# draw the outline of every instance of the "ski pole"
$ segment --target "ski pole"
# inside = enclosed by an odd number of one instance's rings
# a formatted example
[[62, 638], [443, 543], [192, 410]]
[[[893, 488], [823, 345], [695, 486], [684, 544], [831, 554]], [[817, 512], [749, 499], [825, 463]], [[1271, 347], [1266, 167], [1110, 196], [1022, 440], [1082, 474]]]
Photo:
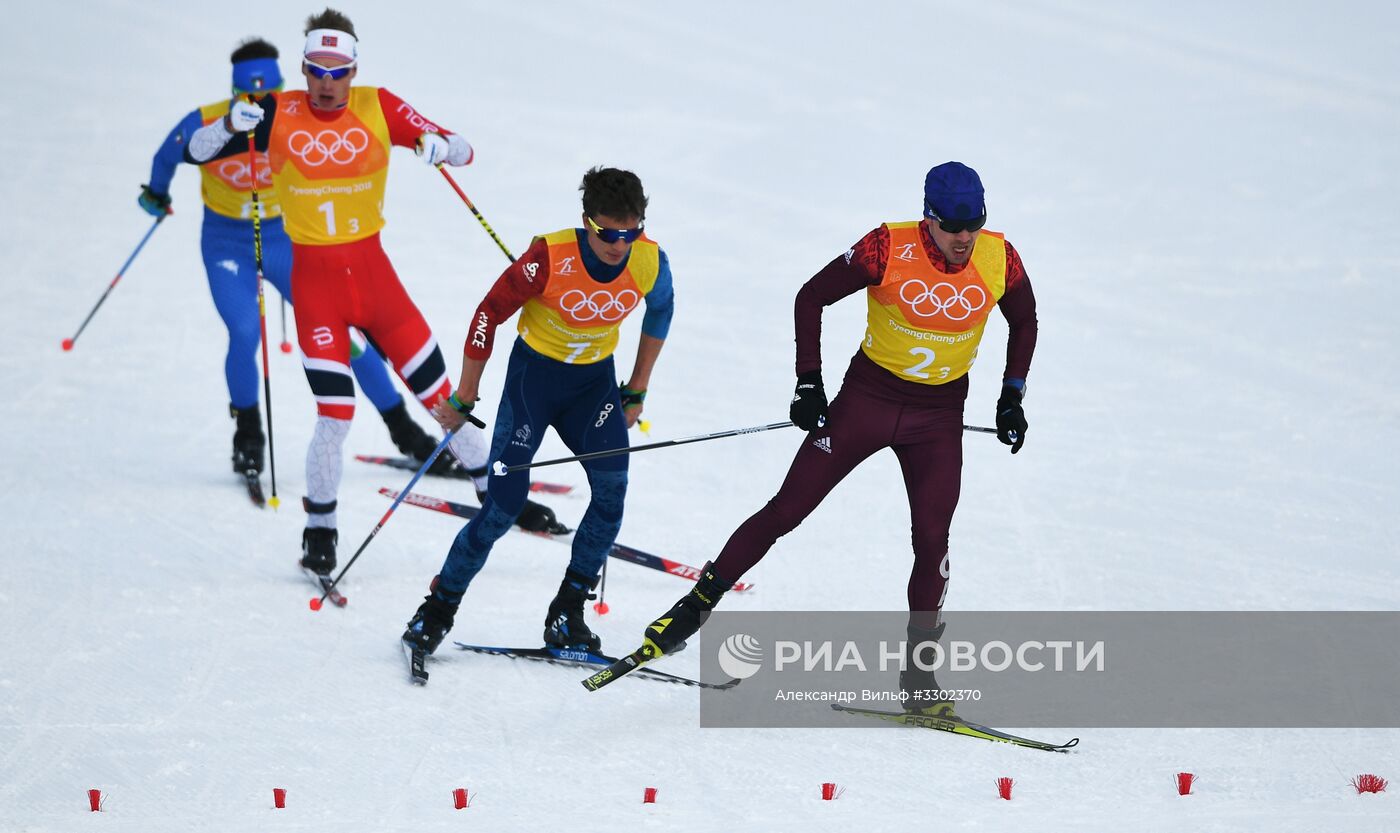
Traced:
[[270, 383], [270, 369], [265, 308], [264, 277], [260, 219], [261, 209], [258, 188], [257, 159], [255, 145], [255, 130], [248, 130], [247, 136], [249, 159], [250, 183], [258, 307], [260, 328], [261, 352], [264, 386], [264, 396], [267, 406], [267, 420], [268, 453], [271, 487], [271, 495], [267, 502], [276, 510], [280, 505], [277, 489], [273, 427], [273, 407]]
[[284, 295], [281, 305], [281, 331], [282, 337], [280, 347], [282, 353], [287, 354], [292, 353], [292, 347], [287, 337], [287, 309], [288, 305], [287, 300]]
[[752, 427], [735, 429], [683, 438], [663, 441], [643, 445], [592, 452], [565, 458], [506, 466], [498, 460], [492, 464], [492, 473], [498, 476], [529, 469], [577, 461], [585, 461], [607, 457], [684, 444], [779, 429], [793, 426], [791, 420]]
[[497, 235], [463, 190], [440, 162], [436, 167], [464, 202], [478, 220], [488, 234], [498, 246], [508, 259], [513, 263], [516, 259]]
[[605, 595], [608, 566], [606, 559], [602, 568], [599, 586], [598, 600], [593, 606], [594, 611], [599, 615], [606, 615], [609, 611], [609, 607], [605, 600]]
[[158, 216], [106, 289], [73, 336], [62, 341], [62, 350], [71, 352], [77, 339], [102, 305], [156, 229], [167, 216], [173, 214], [173, 210], [167, 206], [165, 214]]
[[[736, 429], [631, 447], [606, 450], [551, 460], [506, 466], [498, 460], [492, 464], [492, 473], [498, 476], [528, 469], [577, 461], [583, 461], [624, 454], [740, 435], [756, 433], [794, 426], [790, 421], [746, 428]], [[978, 426], [964, 425], [963, 430], [982, 433], [997, 434], [996, 429]]]
[[[448, 432], [402, 490], [353, 555], [330, 584], [325, 589], [321, 596], [310, 601], [310, 610], [319, 611], [322, 607], [325, 600], [387, 522], [399, 505], [411, 492], [413, 487], [448, 445], [459, 429], [455, 429]], [[484, 429], [486, 424], [471, 414], [467, 414], [466, 419], [479, 428]]]

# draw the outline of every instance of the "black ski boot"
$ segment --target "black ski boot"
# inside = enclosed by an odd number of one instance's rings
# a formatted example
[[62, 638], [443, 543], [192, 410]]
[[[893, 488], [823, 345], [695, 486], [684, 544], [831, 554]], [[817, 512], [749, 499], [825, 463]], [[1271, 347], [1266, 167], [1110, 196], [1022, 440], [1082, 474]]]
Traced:
[[[428, 434], [409, 416], [405, 403], [401, 401], [396, 407], [381, 412], [381, 416], [389, 430], [392, 441], [401, 453], [421, 463], [427, 460], [440, 442]], [[434, 461], [427, 473], [434, 475], [464, 477], [465, 473], [462, 466], [448, 450], [444, 449]]]
[[230, 404], [230, 415], [236, 419], [236, 429], [233, 439], [232, 466], [235, 473], [244, 474], [251, 470], [260, 474], [264, 467], [264, 452], [266, 444], [266, 438], [263, 432], [259, 405], [255, 403], [250, 407], [239, 409]]
[[[524, 531], [554, 535], [563, 535], [573, 531], [558, 520], [556, 513], [551, 508], [527, 498], [524, 508], [516, 518], [515, 525]], [[478, 501], [484, 504], [487, 492], [477, 491]]]
[[436, 650], [452, 627], [458, 606], [439, 597], [432, 591], [425, 599], [409, 622], [402, 636], [402, 641], [415, 649], [431, 654]]
[[543, 639], [546, 646], [583, 649], [596, 653], [601, 650], [601, 640], [588, 626], [584, 617], [584, 602], [596, 597], [591, 593], [599, 578], [584, 576], [572, 570], [566, 570], [565, 576], [555, 597], [548, 608]]
[[391, 439], [400, 452], [421, 462], [426, 460], [437, 444], [408, 414], [405, 402], [401, 401], [397, 406], [381, 412], [381, 416], [390, 433]]
[[306, 527], [303, 533], [301, 566], [319, 575], [328, 575], [336, 568], [336, 547], [339, 535], [335, 529], [322, 527]]
[[915, 650], [921, 644], [928, 645], [917, 653], [924, 664], [930, 664], [934, 658], [934, 649], [929, 643], [939, 643], [946, 624], [940, 623], [935, 629], [925, 629], [910, 625], [907, 629], [907, 638], [904, 656], [904, 669], [900, 674], [900, 684], [903, 698], [902, 707], [908, 713], [957, 720], [952, 702], [944, 697], [932, 670], [921, 669], [914, 661]]
[[702, 574], [695, 587], [669, 610], [645, 629], [643, 646], [651, 648], [654, 653], [653, 659], [680, 651], [686, 647], [686, 640], [695, 634], [709, 617], [710, 613], [725, 593], [732, 588], [732, 583], [723, 582], [715, 574], [712, 563], [707, 563], [702, 570]]

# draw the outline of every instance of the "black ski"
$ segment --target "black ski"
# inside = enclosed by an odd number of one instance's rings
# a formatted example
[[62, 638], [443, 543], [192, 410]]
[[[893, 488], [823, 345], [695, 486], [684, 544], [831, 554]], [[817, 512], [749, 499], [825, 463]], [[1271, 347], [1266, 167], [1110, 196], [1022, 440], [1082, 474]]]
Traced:
[[[472, 645], [456, 642], [459, 649], [482, 654], [539, 661], [570, 667], [584, 667], [607, 666], [619, 661], [613, 657], [580, 649], [569, 649], [552, 647], [530, 648], [513, 648]], [[638, 668], [638, 676], [645, 679], [715, 690], [727, 690], [739, 684], [740, 680], [734, 679], [722, 684], [709, 683], [649, 668]]]
[[427, 654], [426, 652], [406, 642], [401, 640], [401, 645], [409, 664], [410, 679], [416, 685], [426, 685], [429, 675], [425, 667]]
[[243, 474], [248, 494], [254, 505], [260, 508], [264, 507], [266, 502], [260, 478], [259, 473], [256, 469], [248, 469]]
[[329, 576], [316, 573], [303, 567], [303, 571], [326, 597], [330, 601], [338, 607], [345, 607], [348, 603], [348, 598], [341, 594], [337, 588], [333, 586], [333, 579]]
[[1045, 751], [1066, 752], [1080, 743], [1078, 737], [1061, 744], [1055, 744], [1014, 735], [957, 718], [944, 718], [901, 712], [860, 708], [833, 702], [832, 709], [844, 713], [862, 716], [912, 727], [930, 729], [958, 735], [977, 738]]
[[641, 669], [644, 664], [653, 660], [659, 658], [652, 646], [648, 644], [629, 654], [614, 661], [604, 669], [580, 682], [588, 691], [595, 691], [634, 671]]
[[[422, 465], [421, 461], [407, 457], [394, 457], [374, 455], [356, 455], [355, 459], [361, 462], [382, 465], [398, 469], [416, 472]], [[573, 492], [573, 487], [569, 485], [539, 481], [531, 481], [529, 489], [533, 492], [565, 495]], [[474, 477], [471, 471], [454, 466], [448, 474], [429, 470], [427, 475], [442, 477], [449, 479], [470, 480]], [[476, 472], [478, 474], [485, 473], [483, 469]]]

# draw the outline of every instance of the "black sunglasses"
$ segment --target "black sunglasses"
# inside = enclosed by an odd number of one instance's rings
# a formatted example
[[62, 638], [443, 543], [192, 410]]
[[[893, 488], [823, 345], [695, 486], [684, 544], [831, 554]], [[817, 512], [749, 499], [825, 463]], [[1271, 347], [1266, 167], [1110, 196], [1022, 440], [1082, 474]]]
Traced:
[[980, 217], [964, 220], [950, 220], [940, 217], [931, 204], [925, 201], [925, 215], [938, 223], [940, 229], [946, 233], [955, 234], [966, 231], [973, 232], [983, 229], [987, 218], [985, 211]]

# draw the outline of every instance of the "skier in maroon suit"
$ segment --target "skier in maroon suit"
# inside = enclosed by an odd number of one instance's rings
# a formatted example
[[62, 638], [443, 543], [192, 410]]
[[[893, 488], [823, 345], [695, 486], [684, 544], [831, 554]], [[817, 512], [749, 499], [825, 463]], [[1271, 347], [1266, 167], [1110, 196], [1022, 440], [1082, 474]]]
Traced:
[[[996, 421], [999, 439], [1018, 453], [1028, 428], [1021, 405], [1037, 334], [1034, 294], [1018, 253], [1001, 233], [984, 230], [986, 211], [982, 183], [974, 170], [955, 161], [934, 167], [926, 176], [923, 221], [882, 224], [811, 278], [798, 293], [795, 304], [797, 385], [790, 409], [793, 423], [808, 432], [778, 493], [735, 531], [692, 591], [646, 629], [644, 645], [653, 658], [680, 650], [705, 620], [722, 595], [768, 552], [777, 539], [799, 525], [856, 465], [882, 448], [891, 448], [899, 459], [911, 510], [914, 564], [908, 584], [909, 646], [939, 639], [948, 575], [948, 533], [961, 488], [963, 413], [970, 371], [991, 308], [999, 308], [1010, 330]], [[847, 371], [840, 393], [828, 408], [821, 375], [820, 329], [822, 308], [864, 289], [868, 298], [867, 332]], [[931, 674], [908, 665], [900, 680], [904, 689], [938, 689]], [[947, 705], [922, 699], [905, 704], [932, 713], [951, 711]]]

